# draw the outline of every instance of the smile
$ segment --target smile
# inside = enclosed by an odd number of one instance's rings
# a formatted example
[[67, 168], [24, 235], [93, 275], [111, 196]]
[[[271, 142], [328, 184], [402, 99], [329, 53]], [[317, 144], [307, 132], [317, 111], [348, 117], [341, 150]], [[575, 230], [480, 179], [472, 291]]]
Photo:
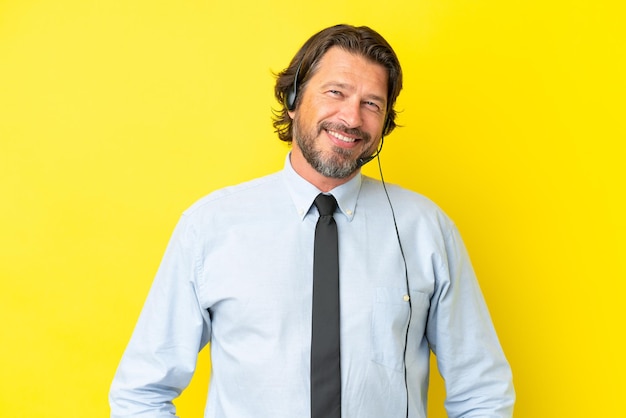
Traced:
[[326, 130], [327, 133], [337, 139], [343, 142], [349, 143], [353, 143], [357, 141], [358, 138], [354, 138], [348, 137], [339, 133], [339, 132], [328, 130]]

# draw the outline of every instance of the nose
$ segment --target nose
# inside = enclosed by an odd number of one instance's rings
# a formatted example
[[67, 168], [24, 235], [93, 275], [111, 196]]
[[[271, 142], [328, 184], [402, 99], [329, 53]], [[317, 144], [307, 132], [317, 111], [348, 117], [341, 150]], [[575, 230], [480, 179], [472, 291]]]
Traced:
[[362, 110], [360, 101], [356, 100], [347, 100], [342, 103], [339, 115], [339, 119], [344, 123], [350, 128], [356, 128], [362, 126]]

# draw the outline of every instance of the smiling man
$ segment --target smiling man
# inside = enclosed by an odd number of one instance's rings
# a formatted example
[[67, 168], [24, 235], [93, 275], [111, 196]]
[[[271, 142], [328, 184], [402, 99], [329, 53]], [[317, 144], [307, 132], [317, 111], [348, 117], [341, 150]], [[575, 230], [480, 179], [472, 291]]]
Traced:
[[281, 106], [273, 122], [280, 139], [293, 144], [281, 172], [211, 193], [185, 212], [175, 230], [110, 390], [111, 417], [163, 417], [175, 415], [173, 400], [185, 389], [195, 369], [198, 351], [210, 344], [212, 371], [205, 418], [294, 418], [381, 418], [426, 417], [430, 352], [435, 354], [447, 388], [446, 408], [450, 417], [512, 417], [514, 394], [510, 368], [502, 351], [461, 238], [452, 221], [432, 202], [416, 193], [363, 176], [359, 168], [380, 152], [383, 137], [395, 129], [395, 101], [402, 87], [402, 71], [394, 51], [378, 33], [369, 28], [341, 25], [324, 29], [309, 39], [277, 78], [275, 94]]

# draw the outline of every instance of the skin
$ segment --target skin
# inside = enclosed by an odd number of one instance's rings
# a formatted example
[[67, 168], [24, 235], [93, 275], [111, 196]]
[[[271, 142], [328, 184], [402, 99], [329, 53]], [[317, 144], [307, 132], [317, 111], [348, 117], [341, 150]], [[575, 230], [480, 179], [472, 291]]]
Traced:
[[387, 94], [388, 72], [383, 66], [364, 57], [346, 51], [338, 47], [331, 47], [320, 60], [318, 69], [302, 92], [301, 100], [297, 108], [288, 113], [293, 120], [293, 148], [291, 154], [291, 163], [295, 171], [323, 192], [327, 192], [353, 178], [360, 171], [356, 159], [371, 155], [375, 152], [380, 142], [387, 108]]

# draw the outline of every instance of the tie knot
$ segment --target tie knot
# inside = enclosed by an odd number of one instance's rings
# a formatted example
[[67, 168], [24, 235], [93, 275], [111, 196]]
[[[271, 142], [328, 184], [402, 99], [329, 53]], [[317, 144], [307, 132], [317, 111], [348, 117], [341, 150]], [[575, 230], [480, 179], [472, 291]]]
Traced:
[[333, 195], [327, 195], [320, 193], [315, 199], [314, 203], [317, 208], [319, 212], [320, 216], [332, 216], [335, 211], [337, 207], [337, 203]]

